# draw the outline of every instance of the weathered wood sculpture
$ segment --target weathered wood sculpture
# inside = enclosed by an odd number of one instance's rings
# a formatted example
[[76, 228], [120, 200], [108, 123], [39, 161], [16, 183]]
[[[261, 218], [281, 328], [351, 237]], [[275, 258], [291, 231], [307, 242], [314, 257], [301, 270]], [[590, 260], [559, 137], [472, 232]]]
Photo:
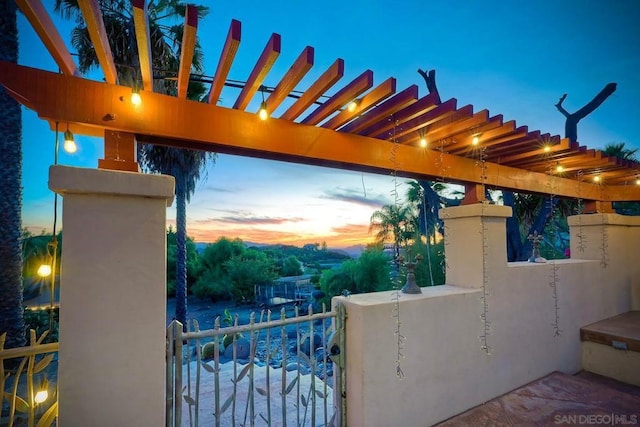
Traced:
[[577, 126], [578, 122], [596, 109], [617, 89], [617, 83], [609, 83], [588, 103], [574, 113], [570, 113], [564, 109], [563, 105], [562, 105], [568, 94], [563, 94], [555, 106], [566, 118], [565, 129], [565, 137], [569, 139], [572, 142], [577, 142]]
[[418, 73], [423, 77], [426, 83], [427, 88], [430, 94], [435, 94], [437, 98], [436, 102], [437, 106], [441, 104], [441, 98], [440, 98], [436, 83], [435, 76], [436, 71], [434, 70], [425, 71], [421, 69], [418, 69]]

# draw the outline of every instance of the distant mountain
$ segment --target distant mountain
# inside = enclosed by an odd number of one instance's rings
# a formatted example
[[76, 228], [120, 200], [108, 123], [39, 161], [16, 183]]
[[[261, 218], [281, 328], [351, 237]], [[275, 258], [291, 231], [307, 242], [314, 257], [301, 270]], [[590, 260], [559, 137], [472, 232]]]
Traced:
[[342, 253], [347, 255], [352, 258], [359, 258], [359, 257], [366, 248], [366, 246], [362, 244], [358, 244], [360, 245], [353, 245], [348, 247], [340, 248], [331, 248], [330, 250], [333, 252]]
[[[251, 242], [243, 242], [247, 248], [254, 248], [257, 250], [265, 252], [278, 253], [284, 257], [292, 255], [297, 257], [302, 263], [312, 263], [316, 262], [323, 263], [340, 263], [350, 258], [358, 258], [360, 254], [364, 249], [364, 245], [356, 245], [345, 248], [321, 250], [312, 245], [306, 245], [302, 247], [298, 247], [293, 245], [277, 244], [266, 244]], [[202, 253], [209, 243], [207, 242], [195, 242], [196, 249], [198, 253]]]

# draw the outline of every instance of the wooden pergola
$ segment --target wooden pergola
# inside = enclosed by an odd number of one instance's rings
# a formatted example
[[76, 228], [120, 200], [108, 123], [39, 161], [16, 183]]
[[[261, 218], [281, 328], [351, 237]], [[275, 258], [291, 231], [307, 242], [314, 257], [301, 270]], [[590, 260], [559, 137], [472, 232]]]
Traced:
[[472, 105], [458, 106], [456, 98], [441, 101], [436, 89], [421, 97], [415, 84], [397, 92], [395, 79], [391, 78], [374, 87], [373, 71], [367, 70], [347, 84], [340, 83], [344, 69], [344, 60], [338, 59], [307, 88], [302, 90], [296, 86], [314, 65], [314, 48], [307, 46], [265, 99], [267, 113], [272, 114], [295, 89], [303, 92], [280, 116], [262, 120], [247, 108], [252, 98], [256, 96], [281, 50], [281, 36], [272, 33], [231, 109], [216, 105], [241, 41], [241, 23], [232, 19], [206, 103], [187, 100], [186, 95], [196, 38], [197, 14], [194, 6], [187, 6], [176, 97], [154, 93], [148, 18], [144, 0], [134, 0], [134, 17], [143, 89], [140, 93], [144, 104], [137, 107], [130, 102], [131, 87], [118, 85], [115, 65], [97, 0], [78, 0], [106, 81], [98, 82], [79, 77], [75, 63], [40, 0], [15, 0], [60, 68], [60, 74], [4, 62], [0, 62], [0, 82], [16, 99], [53, 125], [57, 122], [67, 123], [74, 133], [103, 137], [105, 142], [104, 159], [99, 160], [99, 168], [138, 171], [135, 144], [141, 142], [377, 173], [395, 172], [400, 176], [430, 180], [439, 179], [466, 186], [465, 204], [484, 200], [485, 187], [577, 198], [587, 201], [587, 211], [611, 212], [612, 201], [640, 201], [640, 164], [606, 155], [555, 135], [534, 131], [483, 110], [475, 112]]

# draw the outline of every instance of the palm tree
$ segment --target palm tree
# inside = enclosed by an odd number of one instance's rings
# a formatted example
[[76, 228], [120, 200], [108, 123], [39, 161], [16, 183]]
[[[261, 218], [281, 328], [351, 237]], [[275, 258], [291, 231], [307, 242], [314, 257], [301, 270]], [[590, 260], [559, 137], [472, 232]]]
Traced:
[[[161, 146], [141, 145], [139, 149], [139, 160], [144, 171], [173, 175], [176, 181], [176, 319], [186, 325], [187, 306], [186, 217], [186, 205], [194, 191], [196, 184], [204, 174], [207, 160], [215, 160], [215, 153], [179, 149]], [[172, 24], [185, 14], [185, 6], [176, 0], [168, 0], [159, 2], [150, 2], [147, 7], [148, 11], [154, 73], [157, 77], [154, 81], [154, 91], [175, 95], [177, 91], [176, 81], [167, 77], [174, 77], [178, 70], [183, 27], [182, 23]], [[131, 0], [100, 0], [100, 6], [118, 74], [118, 79], [121, 84], [136, 84], [138, 79], [136, 71], [139, 67]], [[82, 20], [78, 19], [81, 15], [76, 0], [56, 0], [55, 8], [69, 18], [75, 18], [80, 24], [72, 30], [72, 44], [79, 54], [79, 71], [84, 72], [99, 64], [89, 37], [87, 29]], [[187, 95], [190, 99], [201, 99], [205, 92], [205, 87], [199, 82], [191, 81]], [[198, 43], [194, 53], [192, 67], [197, 71], [202, 73], [202, 51]], [[198, 6], [198, 17], [204, 17], [209, 8]]]
[[[21, 112], [20, 105], [0, 86], [0, 107], [2, 114], [0, 125], [0, 184], [0, 228], [3, 232], [3, 237], [0, 242], [0, 334], [6, 332], [6, 348], [24, 346], [25, 337], [22, 301], [23, 302], [21, 228], [22, 192], [21, 181], [22, 177]], [[18, 54], [17, 14], [15, 1], [1, 1], [0, 6], [0, 60], [17, 63]]]
[[369, 232], [376, 231], [376, 242], [383, 243], [393, 240], [394, 254], [395, 259], [399, 259], [401, 246], [408, 241], [415, 232], [417, 225], [413, 207], [410, 205], [384, 205], [380, 210], [376, 211], [371, 215], [370, 222]]
[[626, 148], [624, 141], [619, 143], [611, 143], [606, 145], [603, 151], [606, 155], [620, 158], [620, 159], [633, 161], [638, 162], [636, 155], [639, 149], [630, 149]]
[[[638, 162], [636, 155], [639, 149], [629, 149], [625, 147], [625, 142], [619, 143], [611, 143], [606, 146], [603, 152], [609, 156], [613, 156], [625, 160]], [[640, 202], [614, 202], [613, 206], [617, 214], [637, 216], [640, 215]]]

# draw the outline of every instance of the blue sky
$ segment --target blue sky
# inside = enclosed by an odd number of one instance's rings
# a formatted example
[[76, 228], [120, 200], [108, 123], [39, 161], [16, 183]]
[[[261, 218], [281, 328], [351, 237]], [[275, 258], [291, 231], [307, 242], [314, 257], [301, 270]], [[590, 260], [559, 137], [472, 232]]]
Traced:
[[[296, 89], [305, 89], [339, 57], [345, 60], [345, 75], [329, 93], [333, 93], [367, 69], [374, 71], [374, 86], [394, 76], [399, 90], [418, 83], [421, 96], [428, 93], [416, 69], [435, 69], [442, 99], [457, 98], [459, 107], [472, 103], [475, 112], [487, 108], [491, 115], [503, 114], [505, 120], [516, 120], [518, 125], [564, 136], [564, 117], [553, 107], [563, 93], [569, 94], [563, 106], [571, 113], [584, 105], [609, 82], [618, 82], [617, 92], [578, 125], [578, 141], [591, 148], [602, 148], [610, 142], [625, 142], [629, 148], [640, 148], [640, 77], [640, 2], [636, 0], [524, 1], [414, 1], [380, 2], [362, 0], [309, 2], [280, 1], [260, 2], [240, 0], [210, 4], [210, 14], [199, 23], [198, 33], [205, 57], [205, 75], [213, 75], [232, 18], [242, 22], [242, 41], [228, 78], [245, 81], [272, 32], [282, 35], [282, 52], [264, 83], [274, 87], [307, 44], [315, 48], [315, 64]], [[199, 241], [213, 241], [223, 235], [251, 241], [301, 244], [324, 241], [336, 247], [371, 241], [368, 229], [371, 212], [392, 201], [393, 180], [390, 176], [365, 174], [285, 163], [223, 155], [208, 169], [207, 180], [199, 184], [187, 210], [189, 234]], [[53, 195], [47, 188], [48, 167], [53, 163], [54, 132], [31, 111], [23, 110], [23, 226], [37, 233], [52, 226]], [[56, 66], [25, 19], [19, 15], [20, 64], [56, 71]], [[102, 154], [102, 140], [79, 136], [79, 151], [71, 157], [61, 151], [59, 163], [94, 168]], [[231, 106], [239, 93], [239, 89], [224, 88], [220, 105]], [[72, 24], [53, 15], [62, 36], [68, 40]], [[175, 209], [168, 209], [169, 224], [174, 223]], [[288, 106], [287, 102], [273, 114], [277, 117]], [[247, 110], [257, 110], [258, 96]], [[90, 74], [92, 79], [102, 79], [99, 71]], [[53, 1], [44, 0], [49, 11]]]

